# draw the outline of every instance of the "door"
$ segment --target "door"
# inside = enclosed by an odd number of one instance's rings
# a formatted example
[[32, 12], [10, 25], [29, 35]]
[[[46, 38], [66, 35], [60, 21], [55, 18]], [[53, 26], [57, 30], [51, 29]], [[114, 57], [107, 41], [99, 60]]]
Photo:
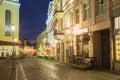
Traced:
[[101, 56], [102, 60], [102, 66], [105, 68], [110, 68], [110, 31], [108, 30], [104, 30], [106, 31], [102, 31], [101, 34], [101, 48], [102, 52], [101, 50], [102, 54], [102, 58]]

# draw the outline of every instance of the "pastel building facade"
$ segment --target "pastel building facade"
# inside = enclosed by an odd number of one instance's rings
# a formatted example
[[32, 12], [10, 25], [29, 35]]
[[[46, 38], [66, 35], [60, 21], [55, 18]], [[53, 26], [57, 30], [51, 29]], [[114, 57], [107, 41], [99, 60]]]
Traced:
[[[20, 7], [19, 0], [2, 0], [0, 3], [0, 57], [6, 57], [6, 54], [12, 55], [13, 51], [15, 51], [15, 54], [18, 55], [19, 53], [19, 48], [18, 44], [19, 38], [19, 9]], [[12, 26], [14, 26], [14, 31], [12, 31]]]

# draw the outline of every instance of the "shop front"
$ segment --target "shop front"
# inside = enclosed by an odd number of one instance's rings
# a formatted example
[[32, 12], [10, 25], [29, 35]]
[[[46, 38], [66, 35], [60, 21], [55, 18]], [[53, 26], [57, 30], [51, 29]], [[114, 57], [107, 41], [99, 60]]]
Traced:
[[89, 57], [89, 43], [90, 37], [88, 33], [88, 29], [86, 28], [84, 29], [80, 29], [82, 30], [77, 31], [77, 55], [84, 57]]
[[115, 70], [120, 71], [120, 16], [116, 17], [115, 16], [114, 23], [115, 21], [114, 25], [115, 37], [114, 40], [115, 38], [115, 50], [114, 59], [115, 57], [114, 62], [114, 66]]

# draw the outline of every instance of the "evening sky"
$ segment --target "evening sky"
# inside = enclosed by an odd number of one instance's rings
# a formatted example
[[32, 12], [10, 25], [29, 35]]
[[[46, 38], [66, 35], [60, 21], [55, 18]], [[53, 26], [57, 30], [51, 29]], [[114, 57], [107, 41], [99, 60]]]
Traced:
[[49, 1], [53, 1], [51, 0], [20, 0], [20, 5], [21, 3], [20, 10], [20, 37], [23, 38], [30, 40], [35, 40], [37, 35], [46, 27], [46, 22], [48, 9]]

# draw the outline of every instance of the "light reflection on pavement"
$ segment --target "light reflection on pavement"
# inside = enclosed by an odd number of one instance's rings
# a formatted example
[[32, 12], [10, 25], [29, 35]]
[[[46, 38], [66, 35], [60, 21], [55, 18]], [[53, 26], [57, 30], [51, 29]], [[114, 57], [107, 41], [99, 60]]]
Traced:
[[75, 67], [65, 64], [60, 63], [60, 62], [45, 60], [40, 60], [34, 57], [32, 58], [26, 58], [22, 63], [24, 69], [26, 73], [26, 75], [28, 79], [29, 80], [120, 80], [120, 75], [118, 74], [114, 74], [107, 71], [103, 71], [91, 70], [81, 70]]

